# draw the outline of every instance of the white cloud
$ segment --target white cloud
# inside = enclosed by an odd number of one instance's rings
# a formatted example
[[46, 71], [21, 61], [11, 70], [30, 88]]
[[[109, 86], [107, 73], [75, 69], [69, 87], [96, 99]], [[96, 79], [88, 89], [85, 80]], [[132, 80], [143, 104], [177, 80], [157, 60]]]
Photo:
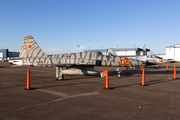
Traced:
[[82, 50], [88, 48], [88, 46], [86, 45], [82, 45], [82, 47], [81, 45], [79, 49]]
[[50, 54], [54, 54], [62, 52], [61, 51], [61, 49], [57, 48], [46, 48], [48, 49], [43, 49], [43, 52]]

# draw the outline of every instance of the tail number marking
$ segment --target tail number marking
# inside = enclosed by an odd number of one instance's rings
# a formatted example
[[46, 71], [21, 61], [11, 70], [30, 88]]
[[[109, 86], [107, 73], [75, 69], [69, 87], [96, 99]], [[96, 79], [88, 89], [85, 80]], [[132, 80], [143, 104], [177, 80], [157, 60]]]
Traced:
[[121, 65], [130, 65], [130, 59], [121, 59]]

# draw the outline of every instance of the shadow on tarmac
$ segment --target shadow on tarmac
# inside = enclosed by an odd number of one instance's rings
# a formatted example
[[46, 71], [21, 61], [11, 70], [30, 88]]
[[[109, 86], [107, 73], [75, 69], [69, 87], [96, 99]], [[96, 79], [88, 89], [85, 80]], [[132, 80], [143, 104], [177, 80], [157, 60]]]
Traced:
[[[95, 80], [97, 81], [87, 82], [81, 82], [68, 84], [60, 85], [49, 86], [45, 87], [33, 88], [34, 89], [40, 89], [49, 88], [57, 87], [66, 86], [75, 85], [79, 84], [77, 85], [82, 84], [93, 83], [98, 82], [103, 80]], [[63, 80], [59, 81], [56, 82], [63, 82]], [[39, 84], [40, 84], [40, 83], [39, 82]], [[32, 83], [32, 85], [33, 85], [33, 84]]]
[[[146, 82], [145, 81], [145, 86], [149, 86], [154, 84], [158, 84], [162, 83], [169, 82], [177, 80], [178, 79], [166, 80], [161, 79], [159, 80], [154, 80]], [[141, 85], [142, 87], [141, 83], [136, 83], [134, 84], [124, 85], [120, 86], [112, 87], [110, 88], [113, 89], [119, 88], [132, 86], [137, 85]]]

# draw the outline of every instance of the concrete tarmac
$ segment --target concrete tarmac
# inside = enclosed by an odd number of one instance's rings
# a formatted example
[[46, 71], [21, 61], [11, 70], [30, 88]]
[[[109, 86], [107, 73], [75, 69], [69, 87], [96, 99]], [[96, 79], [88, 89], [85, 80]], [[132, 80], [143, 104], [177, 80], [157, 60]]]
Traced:
[[[9, 67], [13, 65], [6, 63], [0, 63], [0, 119], [3, 120], [70, 120], [102, 120], [106, 119], [111, 120], [172, 120], [180, 120], [180, 79], [173, 79], [174, 67], [176, 65], [177, 78], [180, 78], [180, 63], [175, 63], [169, 64], [169, 71], [166, 71], [166, 65], [160, 65], [158, 70], [153, 67], [155, 66], [149, 66], [145, 68], [145, 82], [146, 86], [141, 86], [142, 75], [140, 69], [130, 70], [126, 73], [125, 68], [122, 68], [122, 78], [117, 78], [115, 68], [111, 71], [109, 71], [109, 85], [111, 89], [108, 90], [104, 89], [105, 85], [105, 77], [101, 78], [99, 74], [86, 76], [82, 75], [66, 76], [64, 80], [60, 81], [55, 81], [55, 68], [51, 68], [31, 67], [30, 78], [31, 76], [31, 86], [32, 90], [25, 90], [26, 87], [27, 67]], [[98, 67], [94, 69], [100, 71], [105, 71], [107, 67]]]

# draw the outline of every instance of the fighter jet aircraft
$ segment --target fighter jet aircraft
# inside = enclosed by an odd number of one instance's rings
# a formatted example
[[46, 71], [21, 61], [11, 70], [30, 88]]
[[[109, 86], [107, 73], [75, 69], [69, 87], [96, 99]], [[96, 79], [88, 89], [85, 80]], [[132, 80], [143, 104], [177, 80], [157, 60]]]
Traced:
[[[104, 55], [97, 51], [90, 52], [86, 52], [70, 53], [64, 54], [48, 55], [44, 53], [33, 38], [32, 36], [25, 36], [22, 45], [19, 57], [21, 59], [17, 60], [11, 61], [12, 64], [19, 66], [32, 66], [51, 67], [55, 67], [56, 69], [56, 78], [57, 80], [61, 80], [64, 78], [63, 74], [91, 74], [99, 72], [91, 69], [95, 67], [93, 66], [108, 66], [117, 67], [126, 66], [124, 67], [144, 66], [144, 62], [142, 61], [126, 58], [110, 55]], [[120, 71], [118, 68], [118, 73], [117, 77], [121, 77]]]

